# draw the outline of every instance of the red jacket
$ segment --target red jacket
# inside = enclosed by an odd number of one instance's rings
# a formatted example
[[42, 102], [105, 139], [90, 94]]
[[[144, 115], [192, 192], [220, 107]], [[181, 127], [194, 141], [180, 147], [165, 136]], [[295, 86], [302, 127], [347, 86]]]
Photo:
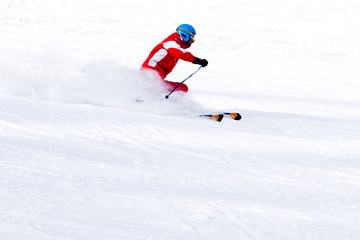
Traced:
[[171, 72], [177, 63], [179, 59], [190, 62], [194, 62], [195, 58], [191, 53], [184, 50], [188, 47], [187, 43], [182, 40], [177, 32], [175, 32], [168, 37], [160, 43], [153, 49], [148, 57], [142, 65], [141, 69], [151, 69], [156, 70], [163, 79]]

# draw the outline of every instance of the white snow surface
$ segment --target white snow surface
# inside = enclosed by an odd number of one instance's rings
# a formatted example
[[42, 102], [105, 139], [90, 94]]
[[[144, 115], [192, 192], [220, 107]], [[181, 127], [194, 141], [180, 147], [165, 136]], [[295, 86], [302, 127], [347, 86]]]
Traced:
[[[360, 4], [358, 0], [274, 0], [268, 1], [222, 0], [173, 1], [159, 0], [101, 0], [5, 0], [0, 2], [0, 238], [6, 240], [98, 240], [206, 240], [272, 239], [281, 240], [360, 239]], [[182, 23], [192, 24], [197, 30], [197, 40], [189, 50], [196, 56], [207, 59], [210, 63], [187, 81], [190, 91], [184, 97], [174, 93], [167, 101], [158, 88], [138, 78], [138, 69], [156, 44], [172, 33]], [[198, 114], [237, 110], [244, 118], [240, 121], [225, 119], [221, 123], [197, 117]], [[180, 62], [168, 79], [180, 82], [197, 69], [195, 64]]]

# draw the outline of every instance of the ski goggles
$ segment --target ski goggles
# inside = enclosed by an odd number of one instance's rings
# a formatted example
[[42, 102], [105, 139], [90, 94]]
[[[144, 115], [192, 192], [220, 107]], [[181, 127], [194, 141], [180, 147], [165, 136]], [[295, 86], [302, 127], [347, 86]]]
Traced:
[[195, 42], [195, 38], [196, 34], [192, 33], [189, 32], [189, 39], [193, 42]]
[[179, 30], [180, 31], [183, 33], [187, 34], [189, 36], [189, 40], [192, 40], [190, 41], [195, 42], [195, 38], [196, 34], [194, 33], [192, 33], [184, 29], [180, 28], [178, 28], [177, 31]]

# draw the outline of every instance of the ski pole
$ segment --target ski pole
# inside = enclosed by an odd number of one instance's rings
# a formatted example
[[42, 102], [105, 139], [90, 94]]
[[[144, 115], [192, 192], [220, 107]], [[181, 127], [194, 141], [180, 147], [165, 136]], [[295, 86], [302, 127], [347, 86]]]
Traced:
[[176, 86], [170, 93], [165, 96], [166, 99], [168, 99], [171, 94], [182, 84], [188, 79], [192, 76], [198, 71], [199, 71], [202, 66], [200, 66], [195, 72], [190, 75]]

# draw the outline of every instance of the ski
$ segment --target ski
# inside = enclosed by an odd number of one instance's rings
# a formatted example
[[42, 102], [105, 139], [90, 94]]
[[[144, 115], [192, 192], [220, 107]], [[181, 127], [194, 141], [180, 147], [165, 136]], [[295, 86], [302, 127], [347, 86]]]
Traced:
[[242, 116], [238, 113], [236, 112], [226, 112], [228, 113], [223, 113], [224, 115], [229, 117], [235, 120], [241, 120]]
[[204, 117], [214, 120], [218, 122], [221, 122], [224, 117], [224, 115], [222, 114], [207, 114], [203, 115], [199, 115], [200, 117]]
[[201, 117], [205, 117], [214, 120], [218, 122], [221, 122], [223, 120], [224, 116], [228, 117], [234, 120], [241, 120], [241, 118], [242, 118], [240, 114], [236, 112], [224, 112], [226, 113], [216, 114], [212, 114], [198, 115]]

